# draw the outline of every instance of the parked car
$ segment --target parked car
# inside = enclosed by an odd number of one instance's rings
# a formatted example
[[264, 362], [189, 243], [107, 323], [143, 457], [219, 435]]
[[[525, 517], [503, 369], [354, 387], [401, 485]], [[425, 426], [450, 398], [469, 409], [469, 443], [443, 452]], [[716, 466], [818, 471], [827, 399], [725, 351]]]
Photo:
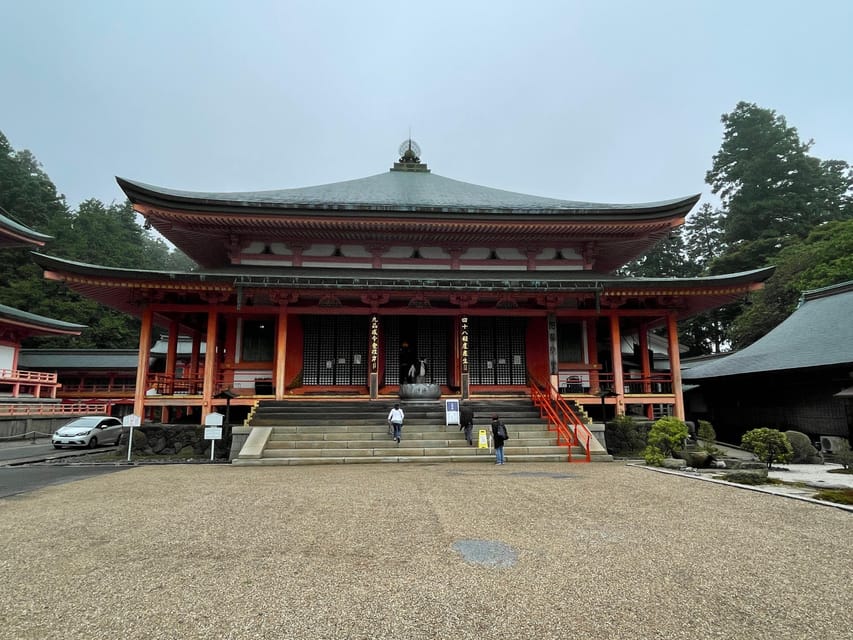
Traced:
[[123, 430], [122, 422], [117, 418], [106, 416], [84, 416], [73, 419], [55, 431], [52, 437], [52, 443], [55, 448], [61, 448], [65, 446], [82, 446], [92, 448], [107, 444], [118, 444]]

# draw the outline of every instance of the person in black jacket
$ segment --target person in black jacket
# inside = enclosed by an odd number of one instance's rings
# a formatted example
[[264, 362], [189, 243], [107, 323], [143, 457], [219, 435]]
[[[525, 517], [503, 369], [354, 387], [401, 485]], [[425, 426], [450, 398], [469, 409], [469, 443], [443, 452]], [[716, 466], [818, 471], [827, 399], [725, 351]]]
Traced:
[[473, 445], [473, 437], [472, 432], [473, 430], [474, 414], [473, 410], [468, 403], [462, 403], [460, 414], [460, 430], [464, 430], [465, 439], [469, 445]]
[[492, 416], [492, 421], [491, 425], [496, 457], [496, 464], [499, 465], [505, 464], [506, 461], [503, 449], [505, 441], [509, 439], [508, 432], [503, 422], [502, 422], [497, 414]]

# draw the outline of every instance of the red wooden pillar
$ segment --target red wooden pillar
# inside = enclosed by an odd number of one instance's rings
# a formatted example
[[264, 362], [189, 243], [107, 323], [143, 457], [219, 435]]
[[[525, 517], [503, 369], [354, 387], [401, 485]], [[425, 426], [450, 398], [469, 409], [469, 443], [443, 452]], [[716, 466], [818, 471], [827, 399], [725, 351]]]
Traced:
[[588, 361], [591, 368], [589, 373], [590, 379], [590, 392], [595, 393], [600, 392], [600, 386], [599, 371], [600, 367], [598, 359], [597, 332], [597, 318], [589, 318], [584, 320], [586, 328], [587, 341]]
[[192, 334], [192, 344], [189, 368], [189, 375], [193, 380], [191, 387], [191, 393], [194, 395], [198, 393], [197, 382], [199, 378], [200, 351], [201, 347], [201, 334], [196, 330]]
[[675, 412], [675, 416], [681, 420], [685, 420], [685, 412], [682, 389], [682, 381], [680, 369], [680, 357], [677, 324], [676, 317], [674, 312], [670, 312], [667, 317], [668, 348], [673, 391], [675, 402], [674, 408]]
[[[649, 359], [648, 346], [648, 326], [644, 323], [639, 326], [639, 347], [641, 354], [640, 358], [643, 382], [642, 387], [645, 394], [651, 393], [651, 367]], [[653, 419], [653, 407], [648, 402], [645, 406], [646, 415], [649, 419]]]
[[177, 320], [172, 320], [169, 324], [167, 350], [165, 368], [166, 375], [174, 379], [176, 371], [178, 337], [179, 329]]
[[[172, 387], [169, 392], [170, 395], [174, 394], [176, 374], [177, 350], [179, 327], [177, 320], [172, 320], [169, 324], [167, 350], [165, 366], [165, 375], [171, 382]], [[161, 408], [161, 416], [160, 421], [165, 424], [169, 422], [169, 408], [165, 406]]]
[[202, 402], [202, 414], [201, 419], [203, 423], [206, 414], [212, 412], [212, 400], [214, 393], [216, 369], [217, 343], [217, 324], [218, 314], [215, 306], [211, 305], [208, 312], [208, 319], [206, 337], [206, 353], [204, 371]]
[[286, 307], [280, 307], [278, 314], [276, 328], [275, 355], [275, 369], [274, 373], [275, 389], [275, 395], [276, 399], [283, 399], [285, 394], [285, 370], [286, 358], [287, 336], [287, 328], [288, 316]]
[[134, 414], [138, 416], [142, 422], [145, 408], [144, 405], [145, 394], [147, 390], [147, 381], [150, 344], [153, 320], [153, 312], [150, 306], [146, 306], [143, 310], [141, 320], [141, 326], [139, 342], [137, 371], [135, 391], [134, 396]]
[[613, 369], [614, 383], [614, 391], [617, 395], [615, 396], [616, 410], [616, 415], [624, 415], [625, 410], [624, 395], [625, 390], [621, 349], [621, 336], [619, 322], [619, 316], [614, 313], [610, 317], [611, 341], [611, 357]]

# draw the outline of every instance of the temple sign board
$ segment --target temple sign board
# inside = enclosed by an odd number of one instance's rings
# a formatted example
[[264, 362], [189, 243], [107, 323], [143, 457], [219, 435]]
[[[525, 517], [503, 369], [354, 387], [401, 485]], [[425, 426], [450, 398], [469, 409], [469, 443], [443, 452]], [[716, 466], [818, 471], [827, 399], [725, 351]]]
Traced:
[[459, 399], [446, 399], [446, 425], [460, 425], [460, 414]]

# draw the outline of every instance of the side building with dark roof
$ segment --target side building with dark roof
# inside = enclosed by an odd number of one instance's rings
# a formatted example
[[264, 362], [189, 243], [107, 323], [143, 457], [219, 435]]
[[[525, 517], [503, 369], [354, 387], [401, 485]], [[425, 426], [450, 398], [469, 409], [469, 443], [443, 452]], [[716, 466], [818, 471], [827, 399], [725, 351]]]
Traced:
[[753, 428], [764, 427], [805, 432], [816, 442], [822, 436], [849, 438], [853, 435], [853, 312], [853, 280], [836, 285], [804, 292], [799, 307], [783, 322], [756, 342], [741, 350], [682, 370], [682, 378], [691, 388], [686, 397], [687, 417], [711, 421], [721, 440], [738, 443], [743, 433]]
[[[22, 341], [32, 336], [79, 335], [85, 326], [43, 316], [0, 304], [0, 417], [57, 412], [57, 391], [61, 386], [55, 373], [25, 369], [18, 364]], [[0, 250], [21, 247], [42, 247], [51, 238], [27, 227], [12, 219], [4, 209], [0, 208]]]

